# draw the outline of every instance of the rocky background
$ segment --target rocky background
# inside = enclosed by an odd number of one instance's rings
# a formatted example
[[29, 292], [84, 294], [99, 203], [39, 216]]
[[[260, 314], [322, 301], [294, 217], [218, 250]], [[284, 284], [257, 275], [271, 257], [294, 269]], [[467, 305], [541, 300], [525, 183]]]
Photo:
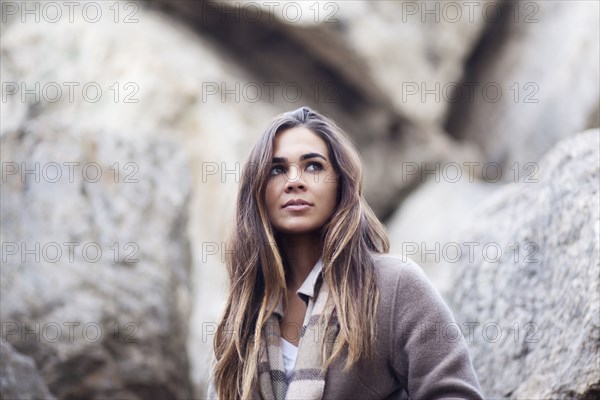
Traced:
[[440, 341], [462, 333], [467, 339], [486, 398], [596, 398], [600, 395], [599, 200], [600, 27], [597, 1], [524, 1], [438, 2], [432, 1], [254, 2], [220, 1], [19, 2], [1, 1], [1, 235], [1, 334], [0, 394], [3, 399], [94, 399], [203, 398], [213, 335], [226, 291], [223, 236], [231, 220], [237, 185], [249, 148], [272, 116], [306, 104], [334, 118], [352, 137], [364, 159], [366, 198], [389, 228], [393, 253], [419, 262], [457, 316], [457, 326], [439, 327]]

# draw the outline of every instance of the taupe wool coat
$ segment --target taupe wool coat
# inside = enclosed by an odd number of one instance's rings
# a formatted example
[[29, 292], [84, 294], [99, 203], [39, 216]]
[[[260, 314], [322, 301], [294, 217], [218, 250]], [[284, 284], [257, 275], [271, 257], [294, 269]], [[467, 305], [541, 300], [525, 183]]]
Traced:
[[[472, 364], [465, 339], [458, 331], [458, 327], [448, 307], [417, 264], [412, 261], [392, 256], [373, 254], [380, 293], [380, 299], [377, 326], [377, 342], [375, 363], [363, 368], [357, 364], [348, 372], [343, 372], [344, 354], [331, 365], [326, 374], [323, 399], [402, 399], [406, 398], [427, 400], [438, 399], [484, 399]], [[320, 276], [321, 263], [317, 263], [298, 292], [301, 298], [316, 296], [313, 290]], [[216, 398], [212, 381], [209, 385], [208, 398]], [[253, 397], [260, 399], [261, 395], [257, 389]]]

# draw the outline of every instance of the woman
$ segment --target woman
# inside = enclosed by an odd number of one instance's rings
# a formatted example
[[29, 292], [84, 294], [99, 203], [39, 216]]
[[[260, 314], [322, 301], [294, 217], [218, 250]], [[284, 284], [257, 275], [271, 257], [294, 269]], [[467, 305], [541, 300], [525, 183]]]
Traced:
[[252, 149], [240, 184], [234, 229], [229, 233], [227, 263], [230, 287], [224, 314], [217, 330], [214, 344], [215, 358], [209, 389], [209, 398], [230, 399], [394, 399], [407, 394], [412, 399], [456, 398], [482, 399], [463, 335], [440, 335], [440, 329], [454, 323], [451, 312], [416, 264], [382, 254], [388, 252], [389, 243], [385, 230], [363, 198], [361, 163], [356, 151], [340, 128], [333, 121], [306, 107], [277, 116]]

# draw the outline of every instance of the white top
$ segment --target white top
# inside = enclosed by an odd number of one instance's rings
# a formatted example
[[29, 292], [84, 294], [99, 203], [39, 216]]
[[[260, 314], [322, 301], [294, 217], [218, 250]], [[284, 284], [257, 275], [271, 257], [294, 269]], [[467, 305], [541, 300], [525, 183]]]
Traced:
[[298, 347], [289, 342], [282, 337], [281, 338], [281, 346], [286, 376], [289, 382], [291, 378], [298, 352]]

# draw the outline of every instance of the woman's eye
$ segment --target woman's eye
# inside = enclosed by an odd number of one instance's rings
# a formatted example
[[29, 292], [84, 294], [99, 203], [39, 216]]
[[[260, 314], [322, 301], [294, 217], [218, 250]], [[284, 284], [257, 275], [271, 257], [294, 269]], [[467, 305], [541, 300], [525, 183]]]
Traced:
[[323, 170], [323, 166], [321, 163], [317, 162], [312, 162], [307, 165], [306, 169], [309, 171], [317, 172]]
[[285, 171], [283, 167], [279, 166], [274, 166], [276, 167], [271, 168], [270, 174], [273, 175], [278, 175], [284, 173], [285, 173]]

